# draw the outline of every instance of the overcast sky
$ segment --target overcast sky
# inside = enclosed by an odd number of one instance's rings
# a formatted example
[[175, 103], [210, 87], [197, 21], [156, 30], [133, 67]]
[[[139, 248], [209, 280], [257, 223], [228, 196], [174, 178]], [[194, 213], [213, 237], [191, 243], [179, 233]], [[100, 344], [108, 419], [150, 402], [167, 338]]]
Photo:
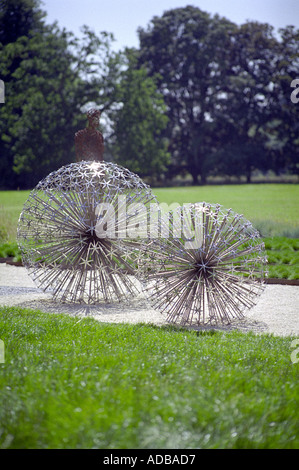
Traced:
[[42, 0], [42, 9], [48, 13], [47, 22], [51, 23], [56, 19], [61, 27], [65, 27], [80, 36], [80, 27], [85, 24], [92, 28], [95, 32], [105, 31], [113, 33], [116, 40], [114, 48], [118, 50], [126, 46], [131, 47], [139, 47], [137, 28], [140, 26], [144, 28], [148, 25], [153, 16], [161, 16], [165, 10], [191, 5], [198, 7], [204, 11], [213, 14], [217, 13], [238, 24], [242, 24], [247, 20], [253, 20], [270, 23], [276, 29], [292, 24], [299, 28], [299, 0], [193, 0], [188, 1], [180, 0], [62, 0]]

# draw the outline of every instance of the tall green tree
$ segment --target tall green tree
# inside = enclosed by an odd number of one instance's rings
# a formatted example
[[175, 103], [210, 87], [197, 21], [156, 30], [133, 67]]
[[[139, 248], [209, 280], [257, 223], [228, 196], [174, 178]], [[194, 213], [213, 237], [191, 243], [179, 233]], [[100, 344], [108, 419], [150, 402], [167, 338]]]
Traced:
[[[39, 2], [36, 0], [0, 0], [0, 78], [5, 82], [6, 96], [6, 104], [0, 104], [0, 184], [4, 187], [13, 187], [17, 184], [16, 180], [16, 176], [12, 169], [13, 165], [12, 147], [13, 147], [14, 138], [7, 129], [12, 121], [13, 108], [11, 106], [11, 101], [8, 97], [13, 95], [10, 85], [14, 80], [13, 75], [19, 66], [22, 60], [19, 54], [19, 48], [16, 48], [16, 53], [12, 53], [13, 45], [19, 38], [31, 37], [35, 34], [41, 33], [44, 29], [44, 24], [43, 20], [45, 13], [39, 9]], [[18, 115], [16, 112], [16, 119]]]
[[245, 174], [248, 182], [250, 182], [253, 171], [257, 169], [262, 171], [270, 168], [271, 162], [266, 160], [268, 156], [265, 147], [265, 139], [262, 131], [273, 116], [273, 105], [276, 99], [273, 89], [274, 66], [278, 43], [273, 34], [273, 28], [267, 24], [262, 24], [255, 22], [248, 22], [235, 29], [230, 46], [225, 77], [218, 93], [212, 95], [215, 103], [211, 116], [213, 120], [217, 122], [218, 132], [221, 137], [222, 146], [214, 156], [214, 171], [223, 174], [240, 176]]
[[114, 138], [113, 151], [115, 160], [126, 167], [142, 176], [147, 176], [151, 178], [160, 178], [165, 171], [170, 160], [169, 154], [167, 151], [167, 141], [163, 136], [163, 132], [167, 125], [168, 119], [166, 113], [166, 109], [162, 95], [157, 90], [156, 84], [153, 78], [148, 76], [145, 68], [136, 68], [136, 63], [132, 52], [126, 51], [129, 58], [126, 70], [123, 71], [121, 79], [116, 89], [116, 96], [117, 106], [113, 113], [114, 131]]
[[[236, 31], [231, 64], [231, 71], [226, 80], [226, 89], [229, 109], [228, 120], [222, 114], [222, 123], [229, 123], [230, 130], [229, 150], [234, 145], [238, 147], [239, 160], [243, 165], [243, 174], [246, 174], [249, 183], [253, 169], [265, 170], [272, 169], [277, 173], [284, 171], [297, 171], [299, 147], [298, 132], [298, 110], [291, 100], [291, 83], [298, 76], [299, 68], [299, 31], [292, 27], [282, 28], [280, 38], [275, 37], [271, 26], [254, 22], [247, 22]], [[222, 165], [227, 160], [221, 156]], [[224, 146], [222, 154], [226, 151]]]
[[31, 37], [36, 33], [43, 31], [44, 27], [44, 18], [47, 14], [40, 9], [40, 1], [36, 0], [0, 0], [0, 42], [3, 46], [9, 43], [15, 42], [19, 37], [24, 36]]
[[[170, 141], [170, 151], [178, 169], [187, 169], [192, 176], [194, 184], [198, 184], [200, 175], [202, 184], [211, 170], [211, 161], [209, 157], [211, 150], [211, 138], [212, 124], [211, 115], [214, 104], [213, 94], [220, 89], [225, 78], [227, 58], [232, 34], [235, 28], [235, 24], [217, 16], [213, 17], [196, 7], [188, 6], [165, 12], [162, 17], [154, 17], [147, 29], [139, 28], [140, 52], [139, 63], [146, 67], [150, 76], [158, 74], [159, 78], [158, 86], [163, 95], [167, 106], [169, 119], [168, 134]], [[217, 146], [217, 140], [213, 140], [213, 146]]]
[[211, 16], [195, 7], [188, 6], [165, 12], [161, 17], [154, 17], [146, 29], [139, 28], [140, 49], [139, 64], [146, 67], [150, 76], [159, 75], [158, 87], [164, 97], [169, 118], [166, 134], [169, 139], [172, 164], [169, 168], [173, 173], [186, 169], [192, 176], [194, 184], [205, 183], [208, 174], [246, 175], [249, 183], [254, 170], [266, 170], [272, 168], [277, 172], [287, 168], [295, 171], [298, 165], [298, 121], [295, 117], [298, 107], [290, 102], [291, 82], [298, 74], [298, 32], [292, 26], [283, 30], [281, 40], [276, 37], [270, 25], [253, 22], [238, 26], [217, 15]]
[[292, 86], [299, 78], [299, 30], [293, 26], [289, 26], [280, 30], [281, 39], [278, 44], [277, 52], [275, 58], [272, 77], [273, 99], [271, 108], [272, 114], [262, 131], [266, 141], [265, 145], [271, 162], [271, 168], [278, 174], [286, 170], [299, 175], [299, 103], [292, 99], [292, 94], [295, 90]]
[[[0, 104], [0, 183], [1, 187], [32, 187], [43, 177], [60, 166], [74, 160], [74, 135], [77, 130], [85, 126], [86, 120], [82, 110], [92, 105], [107, 106], [110, 99], [105, 80], [115, 73], [117, 58], [112, 56], [110, 46], [112, 39], [111, 35], [104, 33], [98, 36], [87, 28], [83, 28], [84, 38], [80, 41], [67, 31], [58, 29], [57, 24], [40, 26], [38, 22], [39, 27], [34, 27], [24, 35], [19, 35], [16, 40], [0, 45], [0, 77], [5, 83], [6, 99], [4, 104]], [[35, 8], [31, 18], [42, 17]], [[20, 0], [26, 6], [38, 3]], [[10, 4], [14, 15], [15, 1]], [[6, 10], [1, 20], [8, 14]], [[20, 32], [23, 32], [21, 21]]]

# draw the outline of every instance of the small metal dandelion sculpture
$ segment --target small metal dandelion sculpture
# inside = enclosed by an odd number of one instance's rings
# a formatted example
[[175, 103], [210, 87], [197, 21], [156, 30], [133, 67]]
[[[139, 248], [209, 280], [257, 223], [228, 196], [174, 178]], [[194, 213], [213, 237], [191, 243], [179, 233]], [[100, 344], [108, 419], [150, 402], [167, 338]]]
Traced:
[[147, 291], [154, 307], [167, 314], [167, 321], [184, 325], [198, 325], [228, 323], [232, 320], [243, 316], [243, 311], [252, 307], [263, 290], [264, 284], [266, 258], [263, 244], [258, 233], [244, 217], [217, 205], [199, 203], [185, 205], [174, 213], [172, 218], [161, 224], [162, 233], [168, 223], [169, 236], [156, 238], [149, 243], [145, 248], [139, 269], [147, 286]]
[[[41, 181], [29, 195], [19, 219], [18, 230], [18, 243], [22, 253], [23, 263], [32, 278], [39, 287], [52, 293], [55, 299], [71, 302], [95, 303], [102, 301], [110, 302], [129, 299], [140, 291], [135, 276], [135, 269], [140, 252], [138, 238], [138, 215], [127, 211], [127, 205], [141, 204], [145, 207], [155, 199], [149, 187], [135, 174], [124, 168], [112, 163], [102, 161], [103, 148], [101, 134], [96, 129], [99, 113], [95, 112], [88, 115], [92, 123], [87, 130], [76, 134], [76, 155], [84, 159], [65, 166], [51, 173]], [[84, 157], [93, 159], [85, 162]], [[93, 139], [88, 140], [89, 133]]]

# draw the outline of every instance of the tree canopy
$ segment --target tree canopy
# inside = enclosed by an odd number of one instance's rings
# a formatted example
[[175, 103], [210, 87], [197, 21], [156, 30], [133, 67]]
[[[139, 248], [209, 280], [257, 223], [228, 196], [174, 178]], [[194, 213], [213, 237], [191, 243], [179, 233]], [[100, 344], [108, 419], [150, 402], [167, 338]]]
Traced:
[[0, 0], [0, 77], [5, 83], [5, 103], [0, 103], [0, 184], [2, 188], [31, 187], [51, 171], [74, 160], [74, 133], [86, 125], [84, 111], [93, 105], [101, 110], [106, 156], [145, 177], [164, 181], [186, 172], [191, 175], [194, 184], [205, 183], [210, 175], [246, 176], [249, 183], [254, 170], [299, 173], [299, 160], [298, 105], [291, 100], [291, 83], [299, 77], [299, 31], [291, 25], [283, 29], [277, 35], [271, 25], [252, 22], [239, 25], [217, 15], [212, 16], [196, 7], [190, 6], [168, 10], [160, 17], [153, 17], [147, 28], [138, 28], [140, 48], [116, 52], [112, 51], [113, 35], [108, 32], [95, 33], [86, 26], [82, 28], [83, 36], [81, 40], [56, 24], [47, 24], [39, 0]]
[[[154, 17], [147, 29], [139, 29], [140, 48], [139, 55], [139, 64], [147, 68], [149, 75], [159, 75], [159, 89], [163, 95], [168, 109], [168, 135], [172, 137], [170, 150], [174, 158], [174, 171], [184, 168], [192, 175], [195, 185], [200, 175], [203, 184], [208, 174], [245, 174], [249, 182], [253, 169], [265, 170], [270, 168], [279, 171], [285, 168], [290, 160], [295, 171], [294, 154], [298, 155], [298, 142], [290, 137], [296, 130], [295, 109], [289, 98], [291, 79], [299, 73], [298, 60], [298, 32], [293, 27], [282, 30], [282, 41], [275, 38], [271, 25], [252, 22], [239, 26], [217, 15], [212, 17], [196, 7], [188, 6], [167, 11], [160, 17]], [[275, 164], [277, 153], [274, 142], [282, 142], [281, 131], [284, 135], [285, 143], [279, 164]], [[283, 126], [277, 125], [283, 121]]]
[[0, 0], [0, 43], [4, 45], [15, 42], [19, 37], [24, 36], [32, 37], [36, 33], [43, 31], [44, 27], [44, 18], [47, 14], [40, 9], [40, 2], [36, 0]]
[[129, 167], [131, 171], [138, 173], [141, 177], [150, 175], [159, 179], [166, 170], [170, 160], [170, 156], [167, 150], [168, 142], [162, 135], [168, 120], [166, 113], [166, 109], [162, 95], [157, 91], [156, 82], [153, 78], [148, 76], [144, 68], [136, 68], [135, 63], [134, 52], [127, 51], [128, 65], [121, 75], [121, 79], [116, 88], [116, 92], [115, 99], [119, 104], [112, 113], [112, 120], [114, 124], [113, 147], [113, 151], [118, 162], [123, 165]]
[[[39, 21], [40, 15], [36, 13], [38, 28], [35, 26], [33, 13], [31, 25], [33, 29], [27, 31], [25, 35], [21, 35], [12, 42], [0, 43], [1, 62], [0, 67], [0, 76], [5, 82], [6, 102], [0, 108], [0, 143], [1, 153], [0, 168], [1, 172], [0, 184], [7, 187], [31, 187], [50, 172], [62, 165], [74, 161], [74, 133], [87, 124], [82, 109], [90, 102], [100, 103], [103, 108], [109, 99], [108, 92], [99, 99], [102, 84], [112, 72], [113, 57], [108, 54], [112, 36], [106, 33], [97, 36], [87, 27], [83, 28], [83, 40], [79, 41], [73, 34], [58, 28], [57, 24], [42, 26]], [[16, 20], [21, 22], [19, 31], [23, 32], [23, 16], [17, 16]], [[16, 4], [23, 3], [10, 0], [13, 11]], [[24, 5], [37, 3], [25, 0]]]

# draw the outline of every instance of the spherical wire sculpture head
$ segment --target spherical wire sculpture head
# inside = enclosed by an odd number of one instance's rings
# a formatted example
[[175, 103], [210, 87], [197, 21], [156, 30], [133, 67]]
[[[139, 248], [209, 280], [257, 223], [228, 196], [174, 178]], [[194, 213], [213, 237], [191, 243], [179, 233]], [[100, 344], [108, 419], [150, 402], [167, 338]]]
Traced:
[[97, 303], [101, 301], [110, 302], [130, 299], [141, 291], [135, 275], [142, 244], [146, 239], [146, 234], [140, 235], [141, 226], [138, 206], [146, 207], [155, 199], [149, 187], [137, 175], [122, 167], [108, 162], [82, 161], [67, 165], [51, 173], [39, 183], [29, 195], [19, 219], [17, 240], [22, 254], [23, 263], [34, 282], [45, 291], [51, 292], [55, 299], [71, 302]]
[[259, 235], [250, 222], [240, 215], [217, 204], [195, 203], [197, 204], [186, 204], [170, 214], [160, 215], [160, 236], [150, 241], [144, 248], [139, 267], [140, 275], [146, 285], [147, 294], [154, 307], [167, 314], [167, 321], [184, 325], [208, 325], [229, 323], [234, 319], [243, 317], [243, 312], [253, 306], [264, 289], [264, 281], [267, 274], [266, 269], [267, 260], [264, 245]]

